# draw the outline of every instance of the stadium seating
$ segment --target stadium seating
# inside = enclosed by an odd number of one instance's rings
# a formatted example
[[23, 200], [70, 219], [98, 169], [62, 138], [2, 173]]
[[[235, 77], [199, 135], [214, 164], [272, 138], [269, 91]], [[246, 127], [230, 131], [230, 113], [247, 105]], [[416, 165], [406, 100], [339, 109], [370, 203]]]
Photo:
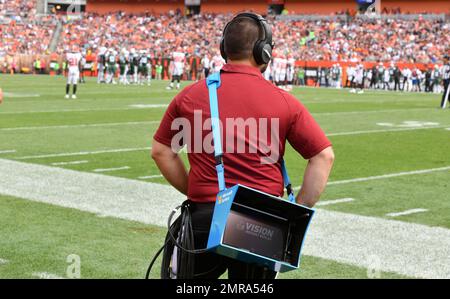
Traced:
[[[113, 13], [104, 15], [85, 13], [81, 19], [71, 19], [65, 16], [55, 16], [37, 17], [31, 1], [0, 1], [0, 8], [7, 13], [0, 17], [2, 39], [0, 54], [11, 53], [42, 55], [47, 51], [54, 31], [56, 22], [60, 21], [64, 24], [55, 52], [62, 54], [74, 43], [95, 50], [103, 47], [120, 49], [125, 48], [148, 49], [154, 57], [167, 57], [175, 47], [182, 46], [189, 56], [201, 56], [206, 51], [212, 52], [217, 50], [223, 27], [230, 18], [231, 14], [202, 14], [187, 18], [179, 13], [172, 12], [162, 15]], [[450, 24], [442, 19], [407, 19], [389, 18], [368, 20], [356, 18], [300, 19], [268, 17], [272, 25], [277, 50], [285, 54], [292, 53], [297, 60], [308, 61], [326, 60], [331, 61], [369, 61], [433, 63], [438, 62], [450, 40]]]
[[11, 55], [23, 54], [42, 55], [46, 53], [56, 25], [56, 19], [52, 16], [36, 16], [36, 11], [34, 5], [36, 1], [26, 1], [24, 0], [12, 1], [0, 0], [0, 34], [2, 37], [2, 42], [0, 45], [0, 57], [8, 54]]

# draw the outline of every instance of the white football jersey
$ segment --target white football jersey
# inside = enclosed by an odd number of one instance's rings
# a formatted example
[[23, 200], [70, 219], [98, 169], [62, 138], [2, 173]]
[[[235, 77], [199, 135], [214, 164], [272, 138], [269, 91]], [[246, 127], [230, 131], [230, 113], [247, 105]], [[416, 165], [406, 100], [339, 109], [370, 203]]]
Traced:
[[180, 72], [182, 73], [184, 68], [186, 57], [185, 59], [185, 54], [180, 52], [173, 52], [172, 56], [174, 65], [174, 72]]
[[287, 59], [283, 57], [279, 59], [279, 68], [281, 72], [286, 72], [287, 66]]
[[81, 53], [67, 53], [66, 59], [67, 59], [69, 71], [72, 71], [79, 70], [79, 64], [82, 58], [82, 57]]
[[225, 63], [224, 59], [219, 55], [217, 55], [213, 57], [212, 62], [213, 72], [220, 72], [221, 69]]
[[272, 61], [272, 66], [275, 71], [279, 71], [280, 69], [280, 60], [281, 58], [279, 57], [275, 57]]

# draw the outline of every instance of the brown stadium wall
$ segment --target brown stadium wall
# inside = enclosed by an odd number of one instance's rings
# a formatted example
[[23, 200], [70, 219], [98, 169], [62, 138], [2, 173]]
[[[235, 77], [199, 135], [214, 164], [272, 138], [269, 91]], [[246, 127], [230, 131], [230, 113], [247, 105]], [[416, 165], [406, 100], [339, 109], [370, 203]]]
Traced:
[[147, 11], [153, 14], [159, 14], [166, 13], [171, 10], [175, 10], [179, 9], [184, 12], [184, 0], [87, 0], [86, 9], [87, 12], [93, 12], [103, 14], [110, 13], [108, 12], [123, 11], [129, 13], [142, 13]]

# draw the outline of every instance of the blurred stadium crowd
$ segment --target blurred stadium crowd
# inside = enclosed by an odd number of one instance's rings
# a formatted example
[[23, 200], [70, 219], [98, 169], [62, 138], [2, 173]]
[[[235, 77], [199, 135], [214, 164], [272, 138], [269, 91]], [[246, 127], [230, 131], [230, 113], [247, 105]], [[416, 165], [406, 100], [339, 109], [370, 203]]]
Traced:
[[[152, 58], [169, 58], [176, 49], [181, 49], [189, 57], [198, 57], [199, 61], [206, 56], [213, 57], [218, 54], [218, 48], [223, 28], [232, 15], [224, 14], [202, 14], [186, 17], [179, 12], [172, 11], [164, 15], [114, 13], [103, 15], [86, 13], [80, 18], [61, 15], [37, 16], [34, 7], [34, 1], [19, 0], [15, 1], [0, 0], [0, 32], [2, 39], [0, 46], [0, 61], [3, 71], [13, 69], [16, 63], [12, 57], [18, 54], [32, 55], [34, 65], [36, 57], [53, 54], [62, 56], [75, 44], [95, 56], [104, 48], [121, 53], [125, 50], [144, 51]], [[341, 19], [334, 18], [317, 20], [267, 17], [272, 25], [277, 56], [292, 57], [297, 61], [334, 61], [359, 63], [364, 62], [382, 62], [388, 65], [396, 62], [425, 64], [433, 70], [436, 64], [442, 64], [442, 57], [447, 54], [450, 42], [450, 22], [442, 19], [400, 19], [396, 18], [370, 19], [353, 18]]]

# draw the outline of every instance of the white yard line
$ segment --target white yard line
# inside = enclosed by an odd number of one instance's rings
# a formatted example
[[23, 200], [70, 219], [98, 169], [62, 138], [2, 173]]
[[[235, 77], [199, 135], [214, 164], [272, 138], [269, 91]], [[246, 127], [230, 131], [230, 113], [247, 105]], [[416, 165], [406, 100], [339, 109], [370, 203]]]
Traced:
[[315, 205], [318, 206], [324, 206], [337, 204], [351, 202], [355, 200], [352, 198], [341, 198], [343, 199], [330, 200], [320, 201]]
[[126, 170], [131, 168], [128, 166], [122, 166], [124, 167], [108, 168], [95, 169], [92, 171], [99, 173], [105, 172], [109, 172], [121, 170]]
[[429, 211], [426, 209], [419, 208], [417, 209], [412, 209], [400, 212], [389, 213], [385, 215], [387, 216], [390, 217], [395, 217], [409, 215], [417, 213], [421, 213]]
[[66, 153], [48, 154], [42, 155], [36, 155], [19, 157], [15, 158], [19, 160], [32, 159], [47, 158], [60, 157], [75, 156], [92, 155], [96, 154], [113, 153], [129, 152], [136, 151], [150, 150], [152, 148], [150, 147], [142, 147], [140, 148], [133, 148], [111, 149], [106, 150], [90, 151], [76, 152]]
[[167, 108], [168, 106], [168, 104], [131, 104], [133, 105], [129, 105], [129, 107], [134, 108], [140, 109], [157, 108]]
[[130, 107], [103, 108], [81, 109], [66, 109], [54, 110], [32, 111], [16, 111], [4, 112], [0, 112], [0, 115], [5, 114], [5, 115], [12, 114], [12, 115], [17, 114], [24, 114], [45, 113], [55, 113], [76, 112], [82, 112], [103, 111], [120, 111], [133, 110], [148, 109], [163, 108], [169, 106], [166, 104], [151, 104], [147, 107], [131, 107], [131, 105], [128, 106]]
[[0, 265], [4, 265], [9, 263], [9, 261], [5, 259], [0, 258]]
[[[404, 176], [422, 174], [444, 171], [450, 170], [450, 165], [445, 167], [427, 169], [417, 170], [406, 172], [393, 173], [376, 176], [357, 178], [345, 180], [333, 181], [328, 182], [327, 185], [336, 185], [352, 183], [359, 182], [363, 182], [367, 181], [383, 179]], [[296, 190], [300, 189], [300, 186], [298, 186], [293, 188]]]
[[139, 179], [151, 179], [164, 177], [161, 175], [151, 175], [149, 176], [143, 176], [137, 178]]
[[15, 150], [0, 150], [0, 154], [14, 153], [17, 151]]
[[90, 161], [84, 160], [80, 160], [82, 161], [76, 161], [60, 162], [56, 162], [50, 164], [53, 166], [57, 166], [72, 165], [85, 164], [89, 162]]
[[[131, 110], [152, 109], [163, 108], [168, 107], [168, 104], [132, 104], [127, 107], [117, 108], [103, 108], [81, 109], [66, 109], [54, 110], [32, 111], [20, 111], [0, 112], [0, 115], [17, 114], [49, 113], [83, 112], [102, 111], [124, 111]], [[423, 111], [428, 110], [436, 110], [433, 108], [413, 108], [411, 109], [397, 109], [377, 110], [355, 111], [329, 112], [316, 112], [311, 114], [316, 116], [325, 115], [336, 115], [359, 114], [369, 114], [397, 112]]]
[[22, 127], [0, 128], [0, 131], [14, 131], [31, 130], [54, 129], [60, 129], [81, 128], [100, 127], [119, 126], [134, 125], [153, 124], [157, 124], [161, 122], [159, 121], [142, 121], [138, 122], [128, 122], [108, 123], [88, 124], [66, 125], [44, 126], [38, 126]]
[[[373, 257], [380, 261], [377, 270], [391, 272], [418, 278], [450, 278], [450, 230], [440, 227], [431, 227], [424, 225], [330, 211], [318, 209], [311, 226], [305, 244], [303, 253], [309, 255], [363, 267], [373, 267]], [[170, 186], [91, 173], [80, 172], [71, 170], [0, 159], [0, 171], [2, 178], [0, 185], [0, 193], [17, 197], [85, 211], [105, 216], [121, 218], [165, 227], [168, 215], [173, 208], [185, 200], [185, 196]]]
[[310, 113], [314, 116], [319, 116], [326, 115], [324, 116], [333, 115], [343, 115], [364, 114], [373, 114], [382, 113], [403, 112], [419, 111], [430, 110], [435, 110], [435, 108], [413, 108], [411, 109], [396, 109], [380, 110], [376, 110], [356, 111], [352, 111], [332, 112], [320, 112]]
[[62, 277], [51, 273], [45, 272], [36, 272], [32, 273], [32, 276], [41, 279], [65, 279]]
[[4, 97], [7, 98], [21, 98], [36, 97], [40, 97], [40, 94], [34, 94], [18, 93], [4, 92]]
[[338, 136], [359, 135], [363, 134], [380, 133], [388, 132], [409, 131], [416, 130], [435, 129], [444, 128], [448, 126], [449, 125], [444, 125], [442, 126], [419, 127], [405, 128], [387, 129], [367, 130], [356, 131], [342, 132], [331, 133], [325, 134], [330, 137], [333, 136]]

